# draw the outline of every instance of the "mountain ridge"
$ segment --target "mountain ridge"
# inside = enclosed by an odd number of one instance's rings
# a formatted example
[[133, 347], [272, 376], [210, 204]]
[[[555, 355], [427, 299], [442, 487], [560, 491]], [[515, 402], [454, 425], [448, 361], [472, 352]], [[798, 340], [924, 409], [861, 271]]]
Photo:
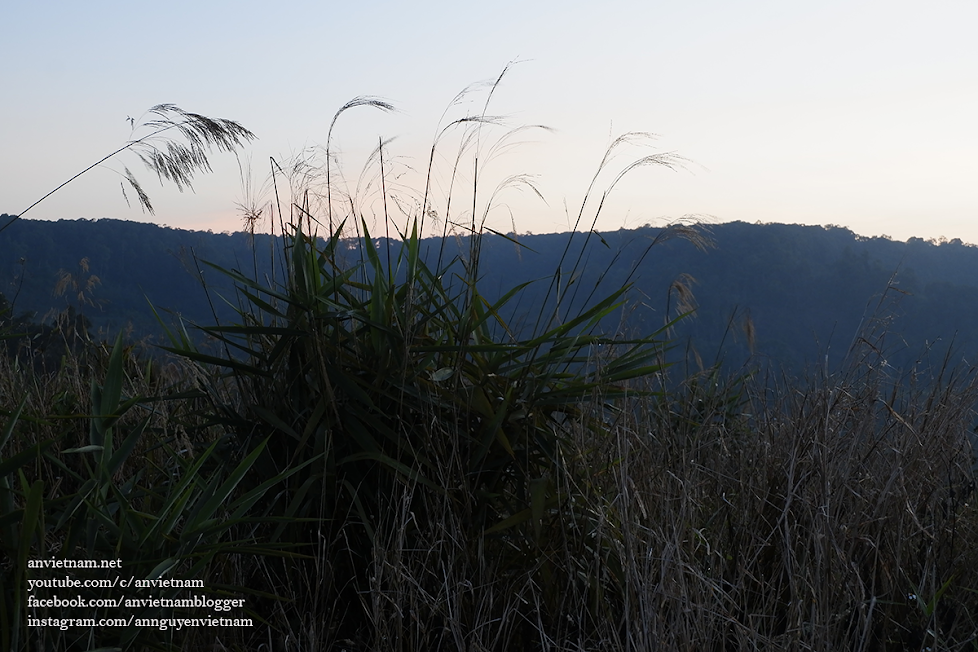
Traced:
[[[562, 252], [570, 246], [561, 282], [584, 297], [598, 284], [598, 297], [632, 281], [631, 302], [620, 318], [623, 329], [656, 330], [674, 316], [680, 285], [692, 290], [698, 309], [673, 334], [678, 342], [690, 342], [704, 361], [746, 359], [754, 352], [793, 369], [812, 363], [826, 351], [838, 358], [866, 319], [875, 297], [886, 296], [883, 309], [902, 351], [892, 359], [907, 363], [933, 342], [954, 343], [961, 357], [971, 359], [978, 348], [978, 247], [955, 240], [894, 239], [861, 236], [844, 227], [734, 222], [699, 226], [716, 244], [704, 252], [678, 239], [647, 249], [662, 229], [650, 226], [591, 234], [485, 235], [481, 249], [482, 291], [492, 300], [520, 282], [552, 278]], [[13, 304], [14, 312], [41, 322], [70, 307], [86, 316], [105, 335], [128, 329], [135, 338], [162, 332], [145, 300], [201, 325], [231, 319], [234, 313], [220, 298], [235, 302], [232, 284], [204, 261], [268, 281], [281, 277], [278, 236], [243, 233], [213, 233], [105, 218], [96, 220], [19, 220], [0, 235], [0, 290]], [[541, 301], [544, 283], [534, 284], [521, 304], [511, 307], [513, 320], [524, 320]], [[465, 238], [445, 241], [446, 260], [466, 256]], [[571, 263], [579, 256], [584, 263], [578, 278], [569, 278]], [[424, 239], [431, 261], [442, 243]], [[754, 337], [740, 336], [749, 323]], [[385, 238], [373, 238], [376, 244], [386, 246]], [[347, 253], [359, 255], [352, 242]], [[201, 277], [212, 292], [204, 292]]]

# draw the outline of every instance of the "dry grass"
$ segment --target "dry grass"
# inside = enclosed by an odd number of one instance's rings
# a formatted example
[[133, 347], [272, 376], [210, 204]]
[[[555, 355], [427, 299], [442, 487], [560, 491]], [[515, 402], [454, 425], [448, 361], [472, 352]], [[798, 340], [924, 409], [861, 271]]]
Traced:
[[[406, 217], [399, 248], [374, 246], [359, 200], [331, 175], [327, 151], [325, 179], [315, 179], [315, 165], [294, 165], [290, 186], [302, 205], [268, 207], [284, 235], [280, 279], [264, 282], [230, 271], [240, 291], [239, 323], [206, 329], [220, 346], [202, 352], [180, 328], [170, 332], [173, 349], [185, 358], [174, 374], [160, 374], [121, 348], [69, 349], [63, 365], [47, 376], [17, 359], [0, 359], [0, 397], [13, 441], [0, 458], [0, 539], [5, 556], [0, 601], [5, 639], [15, 648], [114, 645], [167, 649], [261, 650], [493, 650], [909, 650], [978, 648], [978, 535], [971, 438], [978, 392], [975, 370], [939, 364], [898, 375], [884, 362], [886, 328], [880, 319], [861, 331], [842, 371], [817, 370], [804, 380], [723, 376], [716, 368], [669, 381], [665, 364], [667, 329], [627, 342], [597, 333], [626, 292], [570, 286], [584, 254], [565, 252], [530, 333], [515, 333], [499, 316], [510, 295], [493, 304], [479, 293], [479, 241], [499, 190], [529, 183], [525, 175], [509, 176], [489, 195], [477, 189], [482, 167], [518, 130], [489, 145], [488, 130], [498, 121], [484, 111], [441, 128], [430, 158], [446, 135], [461, 131], [455, 164], [447, 175], [429, 175]], [[256, 628], [75, 634], [9, 632], [24, 614], [23, 574], [11, 560], [58, 549], [62, 555], [125, 554], [127, 567], [148, 575], [173, 560], [172, 577], [202, 577], [214, 592], [245, 593]], [[206, 170], [205, 148], [233, 149], [251, 134], [181, 112], [155, 127], [164, 131], [189, 124], [184, 150], [148, 149], [146, 163], [179, 185], [190, 182], [183, 172]], [[470, 246], [459, 262], [423, 254], [418, 233], [437, 214], [445, 238], [468, 232]], [[575, 221], [589, 240], [607, 193], [594, 197], [592, 182]], [[377, 150], [384, 233], [390, 230], [385, 142]], [[612, 181], [643, 165], [679, 165], [678, 157], [653, 154], [626, 166]], [[691, 306], [690, 278], [672, 286], [681, 311]], [[346, 220], [361, 237], [354, 251], [338, 240]], [[15, 455], [50, 438], [61, 443], [26, 460]], [[700, 242], [701, 232], [682, 224], [662, 232]], [[336, 114], [362, 105], [388, 111], [389, 105], [370, 97], [354, 100]], [[74, 484], [52, 494], [60, 468]], [[581, 289], [589, 298], [581, 309], [567, 306]], [[330, 240], [316, 239], [313, 224], [328, 225]], [[631, 134], [613, 143], [600, 171]], [[84, 452], [61, 452], [90, 441]]]
[[[322, 599], [330, 593], [329, 547], [344, 547], [341, 533], [290, 577], [273, 561], [262, 562], [260, 576], [293, 602], [274, 617], [273, 649], [418, 650], [910, 650], [973, 649], [978, 639], [978, 553], [972, 543], [978, 535], [978, 512], [974, 504], [974, 453], [969, 438], [978, 391], [973, 371], [938, 369], [931, 378], [892, 378], [870, 347], [864, 347], [838, 374], [779, 384], [740, 380], [724, 383], [717, 374], [690, 380], [683, 389], [623, 411], [596, 440], [594, 430], [577, 427], [566, 451], [570, 473], [580, 484], [565, 493], [573, 498], [549, 510], [543, 546], [516, 568], [494, 546], [512, 546], [514, 542], [471, 535], [465, 504], [405, 482], [391, 490], [367, 558], [369, 584], [361, 587], [359, 605]], [[458, 451], [441, 450], [439, 481], [449, 487], [465, 474]], [[354, 632], [343, 627], [345, 618], [360, 624]], [[437, 518], [418, 519], [420, 508]]]
[[[338, 526], [314, 526], [307, 558], [230, 555], [214, 559], [208, 581], [266, 591], [279, 599], [248, 598], [250, 607], [268, 623], [248, 631], [195, 630], [173, 641], [186, 650], [220, 642], [224, 649], [473, 650], [878, 650], [973, 649], [978, 635], [978, 555], [972, 542], [978, 537], [971, 438], [978, 387], [974, 370], [937, 365], [899, 376], [884, 363], [882, 335], [867, 331], [838, 373], [815, 372], [806, 380], [725, 378], [715, 370], [692, 375], [664, 394], [581, 405], [593, 418], [566, 422], [558, 501], [548, 503], [535, 536], [532, 528], [484, 534], [472, 528], [479, 499], [469, 491], [439, 493], [403, 476], [383, 487], [368, 549], [358, 549], [362, 528], [351, 505]], [[5, 457], [43, 438], [63, 437], [63, 447], [80, 444], [87, 428], [86, 397], [93, 379], [103, 383], [110, 351], [102, 346], [90, 350], [83, 365], [70, 356], [57, 374], [40, 374], [22, 361], [0, 358], [0, 390], [5, 407], [18, 395], [28, 396], [20, 427], [26, 436]], [[206, 392], [158, 404], [152, 432], [188, 450], [211, 430], [203, 416], [213, 405], [204, 397], [220, 385], [226, 406], [234, 403], [234, 385], [190, 364], [162, 375], [129, 356], [124, 394], [158, 395], [196, 387]], [[426, 451], [439, 487], [464, 487], [469, 473], [464, 436], [449, 429], [443, 417], [431, 423]], [[163, 450], [140, 447], [117, 480], [123, 484], [148, 456], [165, 466]], [[58, 471], [48, 462], [27, 469], [29, 479], [43, 476], [54, 500]]]

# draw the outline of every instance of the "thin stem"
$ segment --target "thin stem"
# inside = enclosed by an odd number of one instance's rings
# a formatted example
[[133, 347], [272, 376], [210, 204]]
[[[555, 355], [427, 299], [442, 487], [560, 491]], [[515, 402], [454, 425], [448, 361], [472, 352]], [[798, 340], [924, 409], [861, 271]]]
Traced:
[[0, 230], [2, 232], [18, 219], [37, 205], [70, 183], [111, 158], [151, 137], [178, 126], [174, 124], [158, 130], [139, 139], [129, 142], [123, 146], [84, 169], [65, 181], [33, 203], [26, 209], [11, 218]]

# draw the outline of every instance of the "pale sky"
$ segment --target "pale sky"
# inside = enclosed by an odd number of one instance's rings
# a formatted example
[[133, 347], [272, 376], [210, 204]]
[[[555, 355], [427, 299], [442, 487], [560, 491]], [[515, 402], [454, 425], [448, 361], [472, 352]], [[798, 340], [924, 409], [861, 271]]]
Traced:
[[[605, 150], [614, 137], [633, 130], [657, 133], [653, 149], [627, 148], [598, 183], [599, 193], [631, 159], [666, 151], [688, 159], [684, 169], [645, 168], [632, 172], [617, 188], [596, 226], [605, 231], [700, 214], [715, 222], [748, 221], [844, 225], [863, 235], [954, 237], [978, 244], [978, 2], [770, 2], [760, 1], [532, 2], [259, 2], [6, 1], [0, 9], [0, 89], [0, 212], [17, 213], [57, 185], [130, 138], [129, 115], [138, 119], [152, 105], [170, 103], [207, 116], [235, 119], [259, 137], [241, 156], [250, 160], [256, 188], [267, 178], [270, 156], [282, 162], [306, 148], [325, 145], [330, 119], [339, 107], [357, 95], [380, 96], [398, 107], [395, 114], [360, 108], [339, 119], [332, 142], [352, 186], [378, 138], [393, 138], [384, 156], [423, 171], [440, 118], [457, 93], [472, 83], [494, 79], [512, 60], [519, 60], [496, 90], [488, 113], [506, 116], [508, 125], [543, 124], [555, 131], [525, 132], [522, 144], [491, 161], [483, 197], [506, 175], [530, 174], [547, 202], [516, 192], [500, 195], [489, 225], [499, 230], [517, 232], [566, 231]], [[217, 231], [241, 229], [235, 205], [244, 199], [237, 161], [226, 153], [212, 156], [215, 173], [197, 178], [194, 194], [160, 186], [133, 155], [124, 155], [71, 184], [25, 216], [42, 219], [111, 217]], [[155, 217], [127, 205], [119, 188], [124, 165], [140, 177], [158, 209]], [[449, 119], [481, 111], [484, 89], [448, 113]], [[421, 177], [405, 174], [396, 183], [417, 187]], [[454, 146], [445, 144], [443, 166], [451, 167]], [[376, 213], [378, 202], [364, 199], [363, 210]]]

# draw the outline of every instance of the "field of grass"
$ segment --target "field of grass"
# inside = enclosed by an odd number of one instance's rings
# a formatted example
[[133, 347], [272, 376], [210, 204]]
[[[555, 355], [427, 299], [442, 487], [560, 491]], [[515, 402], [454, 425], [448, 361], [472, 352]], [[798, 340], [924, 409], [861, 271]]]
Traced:
[[[627, 288], [581, 288], [573, 282], [582, 259], [566, 260], [544, 282], [551, 290], [526, 329], [514, 330], [500, 318], [503, 305], [519, 299], [519, 286], [494, 304], [480, 294], [479, 244], [495, 192], [480, 194], [478, 164], [492, 121], [483, 115], [454, 121], [441, 134], [460, 133], [457, 160], [438, 199], [430, 183], [400, 227], [385, 211], [381, 223], [404, 243], [395, 253], [375, 247], [364, 215], [334, 181], [328, 164], [322, 193], [307, 185], [293, 206], [273, 205], [283, 242], [278, 278], [258, 279], [226, 269], [238, 286], [236, 323], [209, 326], [211, 346], [199, 349], [180, 324], [170, 326], [169, 361], [150, 360], [121, 340], [68, 347], [58, 370], [39, 369], [25, 346], [0, 359], [0, 573], [0, 647], [17, 650], [171, 649], [254, 650], [925, 650], [978, 648], [978, 512], [975, 506], [973, 432], [978, 385], [975, 371], [927, 360], [902, 373], [885, 363], [889, 334], [882, 313], [858, 334], [843, 366], [798, 379], [733, 375], [687, 366], [669, 344], [670, 325], [637, 336], [608, 326], [608, 319], [628, 298]], [[27, 618], [130, 618], [250, 617], [252, 625], [39, 627]], [[70, 578], [202, 580], [197, 588], [114, 586], [32, 589], [29, 580]], [[461, 231], [470, 246], [460, 262], [422, 255], [419, 233], [438, 214], [446, 239]], [[121, 570], [28, 569], [28, 559], [121, 559]], [[144, 599], [245, 599], [228, 612]], [[32, 598], [130, 599], [120, 607], [69, 604], [33, 606]], [[579, 237], [587, 239], [603, 203], [589, 194], [578, 217]], [[678, 223], [661, 234], [706, 243], [702, 230]], [[388, 174], [383, 143], [375, 156], [382, 199]], [[387, 108], [370, 98], [353, 101], [338, 113], [361, 106]], [[652, 155], [621, 171], [672, 160]]]

